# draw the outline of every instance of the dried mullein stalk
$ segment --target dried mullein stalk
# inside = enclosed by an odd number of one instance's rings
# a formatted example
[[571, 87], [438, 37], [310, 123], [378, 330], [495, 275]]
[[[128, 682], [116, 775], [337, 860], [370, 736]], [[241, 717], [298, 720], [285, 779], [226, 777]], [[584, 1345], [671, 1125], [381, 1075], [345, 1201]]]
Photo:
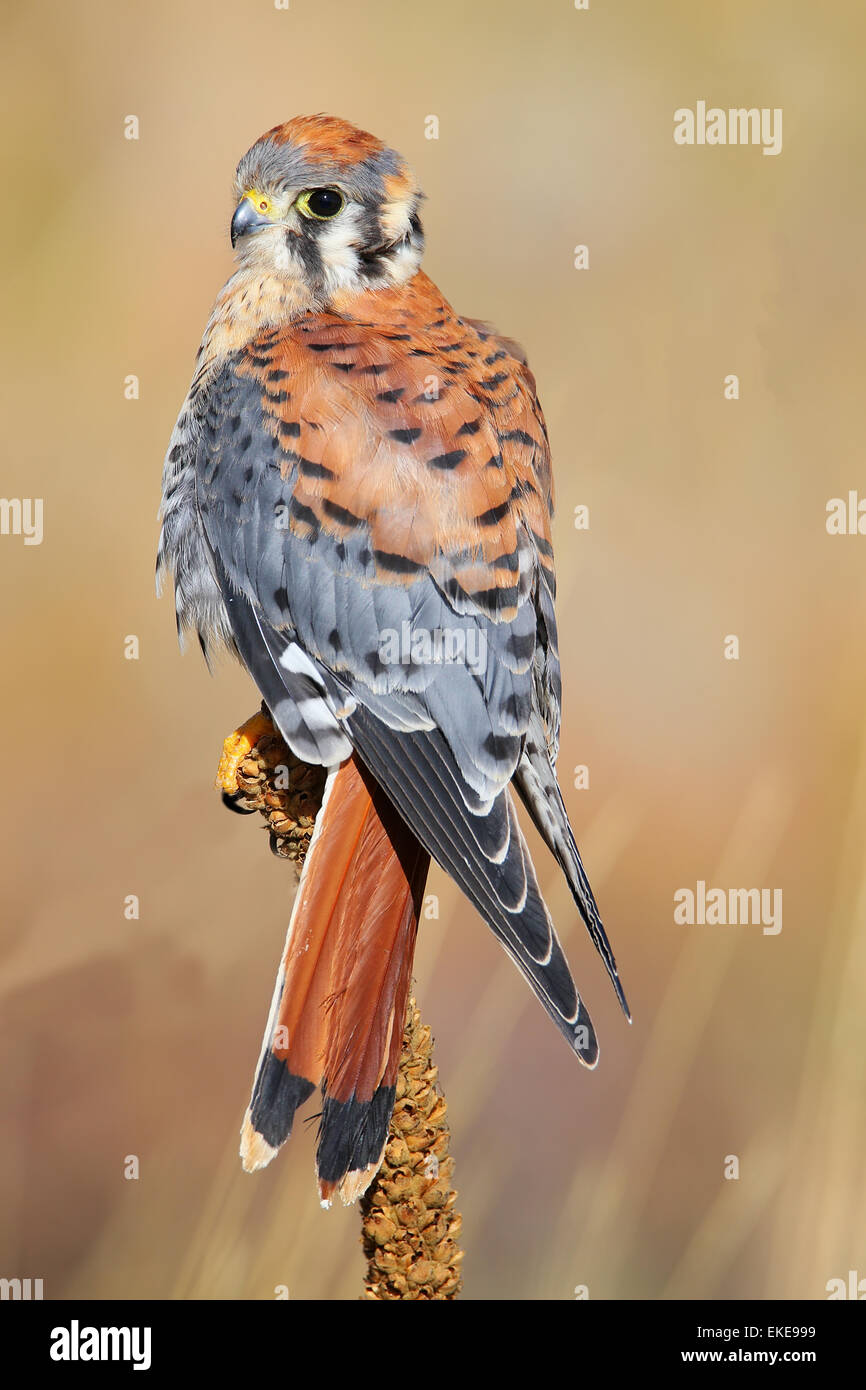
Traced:
[[449, 1152], [450, 1133], [446, 1115], [446, 1103], [437, 1085], [438, 1070], [432, 1059], [431, 1029], [423, 1025], [414, 998], [409, 998], [395, 1105], [382, 1167], [362, 1200], [362, 1242], [368, 1265], [365, 1287], [366, 1298], [386, 1300], [419, 1300], [454, 1299], [460, 1291], [463, 1253], [457, 1244], [463, 1219], [455, 1209], [456, 1195], [452, 1182], [454, 1161]]

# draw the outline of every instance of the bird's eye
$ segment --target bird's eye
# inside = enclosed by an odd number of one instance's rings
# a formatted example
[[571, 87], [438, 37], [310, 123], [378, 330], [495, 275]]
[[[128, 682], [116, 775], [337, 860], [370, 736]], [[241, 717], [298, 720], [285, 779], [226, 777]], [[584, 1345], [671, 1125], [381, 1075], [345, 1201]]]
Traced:
[[318, 220], [328, 220], [336, 216], [344, 208], [345, 201], [342, 194], [338, 190], [327, 188], [320, 188], [305, 191], [298, 198], [296, 204], [299, 212], [306, 217]]

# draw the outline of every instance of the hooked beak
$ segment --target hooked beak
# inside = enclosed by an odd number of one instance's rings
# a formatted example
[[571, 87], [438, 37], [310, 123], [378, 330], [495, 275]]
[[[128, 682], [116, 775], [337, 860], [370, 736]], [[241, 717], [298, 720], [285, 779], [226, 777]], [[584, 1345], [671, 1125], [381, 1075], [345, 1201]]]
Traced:
[[273, 225], [272, 221], [267, 217], [260, 214], [249, 197], [245, 195], [238, 205], [232, 217], [230, 228], [231, 245], [234, 250], [239, 239], [254, 232]]

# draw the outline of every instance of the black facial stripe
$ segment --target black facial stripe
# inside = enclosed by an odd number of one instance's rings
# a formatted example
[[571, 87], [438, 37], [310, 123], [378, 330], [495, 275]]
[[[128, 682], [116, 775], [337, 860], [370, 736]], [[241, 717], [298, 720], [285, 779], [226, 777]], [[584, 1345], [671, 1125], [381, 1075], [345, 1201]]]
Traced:
[[383, 240], [383, 233], [377, 211], [372, 208], [364, 208], [363, 213], [357, 223], [356, 246], [361, 264], [366, 264], [371, 256], [375, 257], [375, 251], [368, 248], [376, 248]]
[[423, 228], [416, 213], [410, 218], [410, 228], [402, 237], [388, 242], [371, 240], [359, 256], [359, 267], [361, 278], [370, 285], [387, 276], [400, 252], [409, 247], [422, 251], [424, 244]]
[[[290, 253], [299, 257], [310, 280], [317, 282], [321, 281], [323, 274], [322, 258], [314, 237], [307, 234], [298, 234], [293, 231], [286, 231], [286, 244]], [[311, 227], [316, 228], [327, 225], [326, 223], [310, 223]]]
[[[347, 214], [348, 208], [332, 219], [304, 219], [299, 240], [311, 249], [304, 261], [320, 285], [324, 281], [328, 268], [328, 237]], [[361, 248], [382, 237], [377, 216], [373, 210], [356, 203], [350, 204], [352, 210], [348, 215], [352, 217], [352, 235], [348, 247], [358, 259], [360, 269], [362, 253]]]

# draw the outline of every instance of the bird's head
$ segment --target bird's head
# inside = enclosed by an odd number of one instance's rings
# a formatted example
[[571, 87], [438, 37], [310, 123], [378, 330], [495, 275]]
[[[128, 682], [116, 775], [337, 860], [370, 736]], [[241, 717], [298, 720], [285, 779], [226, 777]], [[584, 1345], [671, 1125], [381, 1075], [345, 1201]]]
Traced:
[[383, 287], [406, 282], [418, 269], [423, 249], [423, 234], [417, 210], [423, 196], [413, 175], [401, 157], [378, 139], [335, 117], [317, 115], [295, 118], [263, 135], [240, 160], [235, 177], [236, 208], [231, 223], [231, 240], [242, 266], [299, 282], [314, 295], [325, 299], [335, 291]]

